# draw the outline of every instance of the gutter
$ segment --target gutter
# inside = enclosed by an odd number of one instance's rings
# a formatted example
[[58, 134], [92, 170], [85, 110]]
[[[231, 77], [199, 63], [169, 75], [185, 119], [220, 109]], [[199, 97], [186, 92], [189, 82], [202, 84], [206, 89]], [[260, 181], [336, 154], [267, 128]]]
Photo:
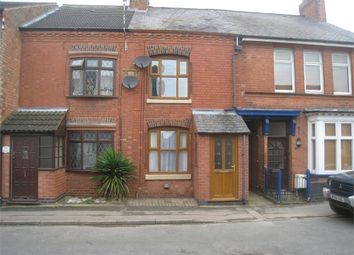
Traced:
[[300, 44], [304, 45], [321, 46], [331, 47], [348, 48], [353, 48], [354, 50], [354, 41], [353, 43], [347, 42], [340, 43], [340, 42], [317, 41], [303, 40], [291, 39], [279, 38], [275, 38], [255, 37], [246, 37], [242, 40], [249, 42], [261, 42], [272, 43], [293, 44]]
[[[19, 30], [22, 31], [51, 31], [49, 32], [56, 31], [60, 32], [67, 31], [73, 32], [71, 31], [84, 32], [124, 32], [124, 30], [123, 28], [119, 29], [111, 28], [85, 28], [75, 27], [67, 28], [69, 27], [55, 28], [36, 28], [20, 27]], [[130, 32], [130, 30], [129, 29], [125, 29], [126, 32]]]

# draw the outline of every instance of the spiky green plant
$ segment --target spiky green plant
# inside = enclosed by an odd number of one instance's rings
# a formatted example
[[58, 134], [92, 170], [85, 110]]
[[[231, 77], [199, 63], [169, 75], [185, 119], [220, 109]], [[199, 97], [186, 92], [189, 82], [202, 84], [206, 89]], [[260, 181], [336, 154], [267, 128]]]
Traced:
[[107, 198], [121, 199], [127, 196], [129, 192], [128, 181], [137, 178], [134, 174], [135, 167], [134, 163], [119, 152], [116, 151], [112, 148], [110, 148], [101, 153], [97, 160], [94, 171], [96, 174], [92, 177], [97, 183], [97, 189], [100, 195], [102, 195]]

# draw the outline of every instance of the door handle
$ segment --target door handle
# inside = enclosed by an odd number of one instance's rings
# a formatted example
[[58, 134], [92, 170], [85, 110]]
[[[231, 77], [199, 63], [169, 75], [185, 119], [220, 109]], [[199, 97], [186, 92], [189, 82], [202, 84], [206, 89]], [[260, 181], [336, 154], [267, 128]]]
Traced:
[[236, 171], [236, 165], [232, 165], [233, 172], [235, 173]]

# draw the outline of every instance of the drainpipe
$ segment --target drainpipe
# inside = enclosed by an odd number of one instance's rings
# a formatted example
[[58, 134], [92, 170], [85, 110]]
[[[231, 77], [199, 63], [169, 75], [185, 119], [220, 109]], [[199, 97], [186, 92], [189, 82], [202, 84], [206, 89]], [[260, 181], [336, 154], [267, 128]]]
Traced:
[[245, 204], [247, 203], [246, 192], [246, 136], [247, 135], [243, 134], [242, 138], [242, 203]]
[[[236, 104], [237, 102], [237, 94], [236, 73], [236, 57], [242, 50], [242, 41], [243, 37], [241, 35], [237, 35], [235, 39], [235, 43], [234, 52], [232, 58], [232, 106], [235, 110], [237, 106]], [[242, 136], [242, 195], [241, 197], [243, 205], [247, 203], [246, 192], [246, 140], [246, 136], [244, 133]]]
[[2, 166], [2, 162], [3, 150], [2, 152], [3, 144], [3, 137], [0, 129], [0, 206], [2, 203], [2, 173], [3, 171]]
[[237, 37], [236, 35], [235, 41], [234, 52], [232, 56], [232, 107], [235, 108], [237, 107], [236, 103], [237, 99], [237, 93], [236, 74], [236, 57], [240, 52], [242, 49], [242, 37], [243, 36], [239, 35]]
[[237, 52], [236, 54], [235, 50], [232, 56], [232, 107], [235, 108], [236, 108], [236, 76], [235, 78], [236, 74], [236, 70], [235, 72], [236, 64], [236, 56]]

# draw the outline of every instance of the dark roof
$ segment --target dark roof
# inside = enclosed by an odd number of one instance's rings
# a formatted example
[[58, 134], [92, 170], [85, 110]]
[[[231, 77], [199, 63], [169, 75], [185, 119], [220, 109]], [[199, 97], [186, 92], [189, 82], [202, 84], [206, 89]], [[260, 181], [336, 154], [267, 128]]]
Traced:
[[67, 111], [66, 109], [18, 109], [17, 111], [11, 114], [8, 118], [4, 120], [1, 126], [1, 131], [6, 132], [53, 132], [57, 131], [60, 125], [64, 119]]
[[[24, 26], [22, 29], [39, 30], [99, 30], [120, 31], [124, 29], [123, 6], [95, 6], [73, 5], [63, 5], [55, 11], [40, 19], [33, 23]], [[126, 27], [128, 27], [134, 12], [126, 10]]]
[[348, 31], [324, 22], [318, 22], [313, 19], [295, 15], [289, 15], [262, 13], [242, 12], [238, 11], [220, 10], [197, 9], [167, 8], [152, 7], [146, 12], [136, 12], [129, 27], [130, 29], [157, 30], [186, 31], [220, 33], [242, 35], [252, 37], [287, 39], [299, 40], [320, 41], [354, 44], [354, 33]]
[[37, 5], [41, 5], [56, 4], [54, 3], [36, 2], [8, 2], [0, 1], [0, 10], [11, 8], [15, 8], [29, 6]]
[[193, 109], [193, 116], [196, 127], [198, 133], [234, 133], [232, 134], [241, 133], [248, 133], [250, 132], [247, 126], [242, 117], [237, 114], [234, 110], [227, 111], [221, 110], [213, 110]]
[[[313, 19], [295, 15], [289, 15], [245, 12], [224, 10], [173, 8], [149, 7], [147, 12], [126, 10], [126, 28], [130, 30], [167, 31], [196, 32], [218, 33], [234, 35], [242, 35], [246, 37], [269, 38], [274, 39], [297, 40], [324, 42], [328, 42], [354, 45], [354, 33], [340, 28], [325, 22], [319, 22]], [[123, 28], [123, 6], [94, 6], [72, 5], [64, 5], [57, 10], [30, 24], [25, 25], [20, 29], [37, 30], [98, 30], [121, 31]]]

